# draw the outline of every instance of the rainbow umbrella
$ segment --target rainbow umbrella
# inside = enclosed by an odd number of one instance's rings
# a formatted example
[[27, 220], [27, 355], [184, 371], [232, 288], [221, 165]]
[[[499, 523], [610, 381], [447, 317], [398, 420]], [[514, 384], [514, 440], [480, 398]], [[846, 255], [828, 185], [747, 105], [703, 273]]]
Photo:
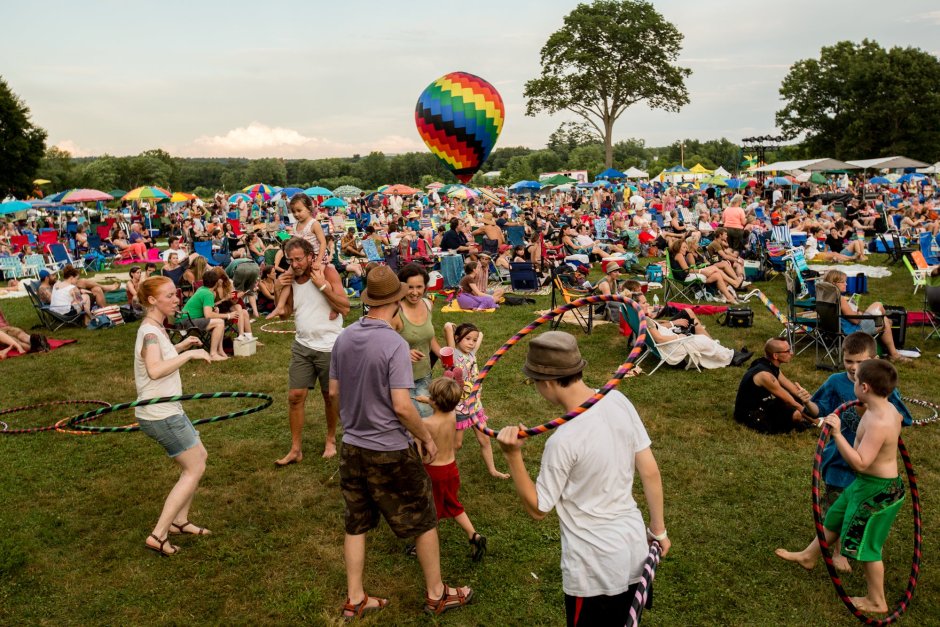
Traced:
[[151, 199], [168, 200], [172, 196], [171, 192], [159, 187], [151, 186], [140, 186], [123, 195], [122, 200], [138, 201]]
[[259, 196], [261, 196], [263, 200], [269, 200], [275, 192], [271, 186], [261, 183], [253, 184], [245, 187], [242, 191], [248, 194], [250, 198], [254, 199]]
[[315, 186], [305, 189], [304, 192], [305, 194], [312, 197], [328, 197], [334, 195], [330, 190], [320, 186]]
[[228, 202], [232, 203], [236, 203], [242, 200], [244, 200], [249, 203], [252, 199], [248, 194], [241, 192], [232, 195], [228, 198]]
[[462, 188], [454, 190], [448, 193], [448, 196], [452, 198], [465, 199], [474, 199], [479, 197], [480, 195], [478, 192], [470, 188], [462, 187]]

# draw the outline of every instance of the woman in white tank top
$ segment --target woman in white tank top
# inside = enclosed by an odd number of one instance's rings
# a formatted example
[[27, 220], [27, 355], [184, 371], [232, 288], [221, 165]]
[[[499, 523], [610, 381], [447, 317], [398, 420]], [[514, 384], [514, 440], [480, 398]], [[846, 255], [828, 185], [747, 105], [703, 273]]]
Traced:
[[[146, 542], [146, 547], [163, 555], [174, 555], [179, 549], [168, 542], [168, 533], [204, 535], [210, 532], [193, 524], [188, 519], [190, 505], [204, 471], [207, 453], [190, 421], [179, 402], [137, 407], [135, 411], [142, 432], [159, 442], [167, 452], [182, 468], [181, 476], [167, 498], [157, 523]], [[179, 369], [188, 362], [199, 359], [211, 362], [209, 354], [203, 349], [186, 350], [201, 344], [197, 337], [190, 336], [173, 346], [164, 328], [165, 319], [175, 315], [179, 304], [175, 285], [168, 277], [152, 277], [142, 282], [138, 293], [139, 299], [146, 312], [137, 334], [134, 355], [134, 373], [138, 400], [183, 394]]]

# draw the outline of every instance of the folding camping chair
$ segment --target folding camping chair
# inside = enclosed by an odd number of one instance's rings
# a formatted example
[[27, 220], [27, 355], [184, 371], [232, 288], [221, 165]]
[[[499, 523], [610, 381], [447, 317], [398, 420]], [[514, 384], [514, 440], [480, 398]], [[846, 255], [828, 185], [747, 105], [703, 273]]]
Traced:
[[525, 230], [523, 226], [506, 226], [506, 237], [509, 244], [514, 247], [517, 246], [525, 246]]
[[40, 323], [44, 326], [51, 332], [55, 332], [60, 328], [68, 325], [81, 327], [84, 326], [84, 312], [71, 310], [64, 314], [54, 311], [40, 299], [37, 291], [37, 284], [33, 282], [23, 282], [29, 298], [37, 313]]
[[84, 258], [76, 259], [71, 256], [63, 244], [57, 243], [53, 243], [48, 246], [49, 253], [58, 269], [61, 269], [70, 264], [75, 268], [81, 270], [83, 274], [87, 274], [84, 265]]
[[381, 263], [385, 263], [385, 258], [380, 255], [378, 249], [377, 245], [374, 239], [369, 238], [361, 240], [361, 245], [364, 253], [366, 254], [368, 262]]
[[665, 256], [664, 297], [667, 302], [670, 300], [676, 301], [681, 299], [691, 304], [695, 301], [697, 292], [706, 290], [705, 283], [701, 276], [697, 274], [690, 268], [684, 282], [675, 278], [671, 264], [669, 251], [665, 250]]
[[[922, 335], [925, 341], [935, 337], [940, 338], [940, 285], [932, 285], [928, 282], [925, 286], [924, 299], [924, 322]], [[932, 329], [927, 333], [928, 324]]]
[[509, 281], [511, 291], [516, 292], [527, 292], [538, 291], [540, 286], [540, 282], [533, 263], [529, 262], [510, 262]]
[[[797, 281], [793, 274], [787, 271], [784, 275], [786, 286], [787, 308], [787, 322], [781, 335], [785, 335], [795, 354], [800, 354], [816, 343], [816, 315], [812, 313], [815, 309], [815, 298], [801, 299], [796, 290]], [[800, 349], [800, 343], [805, 340], [804, 345]]]
[[[940, 259], [934, 249], [934, 241], [931, 233], [927, 232], [920, 234], [919, 242], [920, 246], [920, 251], [923, 255], [928, 265], [936, 265], [940, 263]], [[904, 250], [904, 252], [914, 252], [914, 249]]]
[[[916, 294], [919, 288], [926, 286], [926, 277], [929, 272], [929, 268], [915, 268], [908, 256], [904, 256], [902, 261], [912, 276], [913, 286], [913, 293]], [[920, 257], [923, 261], [923, 255], [919, 252], [914, 252], [911, 256], [915, 254], [920, 255]]]
[[[818, 281], [816, 287], [816, 300], [815, 304], [817, 331], [815, 336], [816, 350], [816, 367], [831, 370], [841, 370], [841, 362], [842, 342], [846, 334], [843, 330], [842, 323], [844, 317], [841, 313], [841, 292], [835, 285], [822, 281]], [[874, 315], [852, 314], [852, 322], [856, 323], [866, 319], [877, 321], [883, 321], [884, 315]]]
[[[577, 323], [586, 334], [590, 334], [593, 328], [594, 306], [589, 304], [569, 310]], [[553, 279], [553, 303], [554, 301], [554, 290], [557, 289], [563, 299], [565, 304], [570, 304], [580, 298], [590, 295], [590, 291], [576, 290], [567, 286], [563, 282], [560, 277], [556, 275]], [[563, 316], [555, 316], [551, 324], [551, 329], [557, 329], [562, 321]]]

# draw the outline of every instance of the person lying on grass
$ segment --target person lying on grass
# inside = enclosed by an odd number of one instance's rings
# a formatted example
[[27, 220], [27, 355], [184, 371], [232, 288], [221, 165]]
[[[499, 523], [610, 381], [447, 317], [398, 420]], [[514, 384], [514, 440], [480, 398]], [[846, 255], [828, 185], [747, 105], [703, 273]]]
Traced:
[[[559, 427], [545, 445], [538, 477], [534, 484], [524, 464], [519, 432], [524, 426], [502, 428], [497, 439], [508, 462], [511, 475], [526, 512], [535, 520], [541, 520], [554, 508], [558, 513], [562, 538], [561, 569], [568, 625], [625, 625], [648, 552], [648, 544], [655, 540], [660, 543], [662, 557], [668, 554], [671, 546], [664, 520], [663, 490], [660, 472], [650, 447], [651, 441], [635, 408], [621, 392], [613, 390], [587, 411]], [[581, 357], [576, 338], [566, 332], [548, 331], [531, 340], [523, 373], [532, 380], [541, 397], [570, 411], [578, 407], [596, 392], [581, 379], [586, 362]], [[650, 525], [644, 529], [643, 517], [632, 495], [633, 473], [639, 472], [649, 511]]]
[[[823, 422], [831, 427], [838, 452], [856, 473], [856, 478], [829, 508], [824, 521], [826, 543], [830, 545], [839, 537], [842, 555], [862, 562], [867, 588], [866, 596], [851, 598], [852, 602], [861, 612], [884, 613], [888, 611], [884, 588], [884, 566], [882, 550], [905, 493], [904, 483], [898, 473], [898, 441], [902, 424], [902, 416], [887, 398], [896, 389], [897, 373], [893, 365], [883, 360], [871, 359], [863, 362], [857, 367], [854, 393], [865, 407], [853, 445], [842, 433], [840, 417], [835, 414], [827, 415]], [[809, 571], [813, 568], [821, 554], [819, 540], [815, 539], [802, 551], [793, 553], [779, 548], [775, 553], [784, 560], [796, 562]]]

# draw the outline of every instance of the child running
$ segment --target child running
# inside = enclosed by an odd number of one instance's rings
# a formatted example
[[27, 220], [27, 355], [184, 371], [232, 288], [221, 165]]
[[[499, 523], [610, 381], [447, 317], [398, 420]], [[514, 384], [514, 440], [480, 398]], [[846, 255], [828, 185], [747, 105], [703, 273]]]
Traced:
[[[328, 273], [337, 273], [336, 269], [328, 262], [326, 238], [320, 223], [315, 219], [313, 203], [310, 197], [302, 193], [297, 193], [289, 200], [289, 207], [296, 221], [294, 228], [294, 236], [304, 239], [312, 245], [314, 250], [314, 261], [312, 269], [317, 271], [321, 268], [321, 264], [325, 264], [324, 270]], [[291, 294], [291, 290], [287, 289], [280, 292], [275, 309], [265, 317], [270, 320], [280, 316], [286, 309], [287, 300]], [[282, 285], [289, 286], [293, 280], [293, 270], [289, 267], [280, 277]], [[330, 311], [329, 320], [335, 319], [339, 314], [335, 311]]]
[[424, 464], [431, 481], [438, 521], [445, 518], [453, 518], [467, 534], [472, 550], [471, 557], [473, 561], [480, 561], [484, 557], [487, 546], [487, 539], [476, 531], [458, 498], [460, 483], [460, 475], [455, 461], [456, 423], [456, 407], [460, 403], [463, 392], [460, 385], [452, 378], [442, 377], [431, 382], [429, 386], [429, 399], [434, 413], [423, 421], [439, 451], [431, 464]]
[[[855, 395], [867, 407], [860, 421], [854, 446], [842, 435], [840, 418], [834, 414], [828, 415], [823, 422], [830, 425], [839, 454], [857, 474], [855, 479], [843, 492], [827, 512], [824, 523], [826, 541], [831, 545], [837, 537], [841, 538], [842, 554], [862, 562], [867, 585], [866, 597], [852, 597], [853, 604], [864, 613], [884, 613], [888, 611], [884, 590], [884, 567], [882, 549], [900, 505], [904, 498], [904, 484], [898, 473], [898, 440], [903, 418], [888, 399], [897, 384], [897, 372], [891, 364], [883, 360], [871, 359], [858, 365], [854, 387]], [[814, 541], [801, 552], [790, 552], [779, 548], [775, 553], [783, 559], [796, 562], [807, 569], [812, 569], [821, 553], [818, 540]]]
[[448, 321], [444, 326], [446, 344], [454, 349], [454, 368], [460, 371], [463, 379], [463, 397], [456, 409], [457, 416], [455, 449], [459, 451], [462, 447], [464, 431], [468, 429], [473, 430], [480, 445], [482, 456], [489, 472], [494, 477], [507, 480], [510, 475], [498, 471], [495, 466], [492, 448], [489, 437], [473, 427], [475, 418], [480, 425], [485, 425], [488, 419], [482, 406], [482, 395], [478, 395], [472, 404], [465, 403], [479, 371], [476, 359], [476, 353], [483, 341], [483, 335], [473, 323], [463, 323], [458, 326]]

